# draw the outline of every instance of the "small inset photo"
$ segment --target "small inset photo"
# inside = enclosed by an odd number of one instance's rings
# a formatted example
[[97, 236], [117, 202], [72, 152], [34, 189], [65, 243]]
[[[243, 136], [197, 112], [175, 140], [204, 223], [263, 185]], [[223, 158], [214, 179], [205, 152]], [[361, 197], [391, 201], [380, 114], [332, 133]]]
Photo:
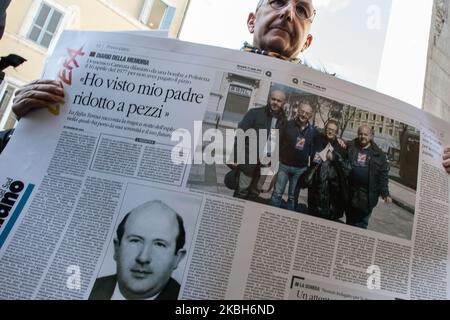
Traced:
[[110, 244], [88, 300], [177, 300], [186, 264], [187, 255], [192, 242], [192, 238], [203, 198], [182, 193], [130, 184], [127, 188], [119, 217]]

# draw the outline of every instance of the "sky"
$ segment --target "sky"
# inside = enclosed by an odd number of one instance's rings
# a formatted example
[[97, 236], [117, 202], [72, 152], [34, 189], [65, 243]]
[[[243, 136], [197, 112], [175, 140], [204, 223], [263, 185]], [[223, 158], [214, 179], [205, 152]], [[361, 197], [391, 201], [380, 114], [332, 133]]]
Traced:
[[[431, 16], [432, 0], [313, 0], [317, 13], [312, 29], [314, 40], [312, 45], [305, 54], [306, 58], [314, 64], [321, 64], [331, 71], [336, 72], [341, 78], [390, 95], [419, 107], [422, 103], [422, 99]], [[180, 36], [181, 40], [236, 49], [241, 48], [244, 41], [251, 42], [252, 38], [247, 29], [246, 22], [248, 13], [254, 10], [258, 0], [192, 0]]]

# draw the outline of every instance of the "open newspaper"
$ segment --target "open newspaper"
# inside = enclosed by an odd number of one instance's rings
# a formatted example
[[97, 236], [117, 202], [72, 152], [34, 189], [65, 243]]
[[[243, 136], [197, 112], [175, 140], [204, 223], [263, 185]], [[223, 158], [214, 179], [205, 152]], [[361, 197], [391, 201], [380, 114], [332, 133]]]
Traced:
[[[441, 166], [442, 146], [450, 144], [450, 129], [447, 123], [400, 101], [302, 66], [259, 55], [165, 39], [157, 39], [120, 33], [64, 32], [45, 67], [44, 78], [60, 79], [64, 84], [65, 103], [34, 112], [20, 121], [13, 138], [0, 158], [0, 299], [116, 299], [133, 297], [133, 289], [145, 291], [156, 276], [163, 279], [159, 289], [146, 298], [186, 299], [449, 299], [449, 177]], [[236, 198], [233, 184], [225, 183], [231, 170], [227, 163], [234, 148], [235, 130], [250, 110], [266, 107], [272, 90], [283, 91], [286, 97], [283, 107], [287, 122], [296, 118], [301, 104], [307, 101], [316, 109], [310, 121], [318, 136], [326, 134], [325, 125], [336, 118], [339, 139], [349, 145], [357, 138], [359, 127], [370, 128], [373, 142], [380, 149], [388, 171], [384, 172], [392, 203], [380, 199], [374, 206], [366, 229], [346, 224], [347, 213], [332, 220], [313, 216], [308, 209], [308, 188], [301, 188], [296, 209], [286, 207], [287, 187], [279, 207], [270, 205], [278, 168], [274, 151], [265, 167], [270, 172], [259, 177], [260, 193], [250, 201]], [[168, 258], [163, 251], [173, 245], [163, 235], [149, 237], [129, 234], [133, 219], [135, 228], [145, 228], [148, 221], [135, 224], [138, 214], [148, 210], [168, 214], [153, 222], [149, 234], [164, 230], [165, 217], [177, 214], [177, 247]], [[329, 144], [317, 155], [322, 165], [332, 160], [336, 148]], [[362, 166], [351, 168], [356, 176], [374, 155], [361, 152], [354, 161]], [[136, 214], [122, 225], [122, 236], [118, 230], [124, 217], [131, 212]], [[185, 233], [184, 241], [179, 241], [181, 220]]]

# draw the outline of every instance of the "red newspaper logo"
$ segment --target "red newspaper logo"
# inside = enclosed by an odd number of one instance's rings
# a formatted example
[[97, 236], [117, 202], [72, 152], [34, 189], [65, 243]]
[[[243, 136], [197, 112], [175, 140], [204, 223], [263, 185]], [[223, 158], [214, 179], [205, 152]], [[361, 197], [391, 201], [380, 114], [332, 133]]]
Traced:
[[[70, 86], [72, 83], [72, 77], [74, 68], [79, 68], [79, 65], [76, 59], [80, 56], [84, 56], [85, 52], [83, 51], [83, 47], [79, 48], [81, 49], [75, 50], [67, 48], [68, 56], [64, 61], [62, 68], [58, 74], [58, 78], [65, 84]], [[62, 104], [59, 104], [53, 107], [48, 107], [49, 112], [56, 116], [60, 115], [60, 109]]]

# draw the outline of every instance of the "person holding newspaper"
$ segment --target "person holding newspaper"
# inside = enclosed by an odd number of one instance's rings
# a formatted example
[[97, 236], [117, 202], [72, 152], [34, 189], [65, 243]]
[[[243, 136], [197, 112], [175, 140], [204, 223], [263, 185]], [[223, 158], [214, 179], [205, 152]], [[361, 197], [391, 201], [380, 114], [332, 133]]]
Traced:
[[298, 1], [288, 0], [260, 0], [254, 13], [250, 13], [247, 20], [248, 31], [253, 34], [253, 45], [245, 44], [243, 50], [251, 52], [258, 53], [294, 62], [299, 63], [298, 55], [307, 49], [312, 43], [313, 37], [310, 33], [312, 23], [316, 13], [311, 0]]
[[352, 170], [350, 176], [350, 198], [349, 205], [346, 211], [346, 224], [362, 228], [367, 229], [372, 211], [378, 203], [380, 195], [386, 203], [393, 202], [389, 195], [389, 180], [388, 176], [389, 168], [386, 155], [372, 140], [371, 128], [367, 125], [363, 125], [358, 128], [358, 135], [356, 139], [348, 144], [348, 152]]
[[[316, 13], [312, 0], [304, 0], [300, 1], [292, 0], [260, 0], [257, 5], [255, 12], [250, 13], [247, 20], [248, 31], [253, 34], [253, 44], [245, 44], [243, 50], [251, 52], [263, 54], [294, 62], [299, 63], [298, 55], [309, 48], [313, 41], [313, 37], [310, 32], [312, 23]], [[47, 107], [53, 104], [57, 104], [64, 98], [64, 94], [62, 85], [59, 81], [45, 80], [39, 80], [29, 84], [17, 91], [12, 108], [18, 119], [24, 116], [33, 110]], [[443, 164], [446, 170], [450, 173], [450, 146], [444, 150], [443, 160]], [[0, 139], [9, 139], [10, 133], [1, 135]], [[6, 141], [0, 141], [0, 145], [4, 145]]]
[[90, 295], [89, 300], [135, 300], [139, 299], [156, 300], [177, 300], [180, 288], [179, 283], [170, 276], [186, 254], [185, 246], [185, 231], [183, 221], [178, 213], [161, 201], [149, 201], [130, 211], [121, 221], [116, 231], [116, 237], [114, 241], [114, 258], [116, 262], [117, 271], [115, 275], [98, 278], [95, 283]]

